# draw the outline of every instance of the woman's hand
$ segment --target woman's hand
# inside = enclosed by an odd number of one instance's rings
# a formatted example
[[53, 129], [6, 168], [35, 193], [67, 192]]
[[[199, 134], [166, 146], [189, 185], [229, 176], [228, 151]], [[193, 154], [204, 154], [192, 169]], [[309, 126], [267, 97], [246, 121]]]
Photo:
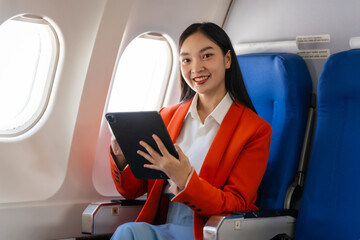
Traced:
[[127, 162], [123, 153], [119, 145], [114, 136], [115, 135], [112, 135], [111, 140], [111, 147], [114, 159], [117, 166], [120, 171], [122, 171], [125, 167], [127, 164]]
[[144, 142], [140, 140], [140, 145], [146, 149], [149, 154], [146, 153], [140, 150], [139, 149], [137, 153], [142, 156], [146, 159], [153, 164], [145, 164], [144, 167], [157, 170], [163, 171], [178, 187], [181, 191], [185, 188], [186, 182], [192, 170], [192, 167], [188, 159], [182, 151], [179, 146], [175, 145], [179, 155], [179, 159], [176, 158], [168, 152], [166, 148], [160, 138], [154, 134], [153, 137], [162, 155], [162, 156], [154, 150], [151, 146]]

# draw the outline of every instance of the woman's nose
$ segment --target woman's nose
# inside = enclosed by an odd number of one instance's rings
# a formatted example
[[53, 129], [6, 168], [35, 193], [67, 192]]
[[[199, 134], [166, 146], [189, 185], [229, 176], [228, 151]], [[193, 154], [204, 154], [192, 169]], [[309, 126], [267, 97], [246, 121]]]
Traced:
[[200, 72], [204, 70], [203, 62], [200, 60], [193, 60], [192, 65], [192, 73], [196, 73]]

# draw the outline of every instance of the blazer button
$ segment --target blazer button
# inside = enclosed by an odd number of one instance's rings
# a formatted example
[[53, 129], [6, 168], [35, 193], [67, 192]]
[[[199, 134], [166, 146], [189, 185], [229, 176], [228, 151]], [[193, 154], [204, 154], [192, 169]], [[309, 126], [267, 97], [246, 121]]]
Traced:
[[190, 205], [191, 208], [195, 208], [195, 205]]
[[202, 211], [202, 209], [196, 209], [197, 213], [198, 212]]
[[190, 203], [186, 201], [182, 203], [185, 203], [183, 204], [189, 205]]

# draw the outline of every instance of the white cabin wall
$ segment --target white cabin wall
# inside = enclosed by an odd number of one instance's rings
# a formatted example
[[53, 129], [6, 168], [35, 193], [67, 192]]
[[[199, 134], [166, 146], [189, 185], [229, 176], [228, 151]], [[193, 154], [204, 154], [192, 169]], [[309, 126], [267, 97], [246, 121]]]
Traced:
[[[139, 34], [149, 31], [156, 31], [164, 33], [172, 39], [175, 49], [177, 39], [181, 32], [191, 23], [199, 21], [213, 21], [221, 25], [224, 21], [231, 0], [201, 0], [197, 1], [187, 0], [182, 1], [170, 0], [76, 0], [51, 1], [45, 0], [0, 0], [0, 22], [19, 14], [30, 13], [48, 17], [60, 33], [60, 58], [53, 89], [45, 115], [31, 131], [19, 137], [10, 139], [0, 139], [0, 171], [6, 175], [1, 175], [0, 192], [3, 201], [0, 204], [0, 239], [25, 239], [32, 240], [68, 238], [81, 236], [81, 214], [88, 204], [92, 202], [112, 199], [108, 195], [100, 193], [96, 188], [93, 181], [94, 173], [98, 167], [95, 163], [96, 148], [100, 138], [109, 141], [109, 137], [99, 134], [105, 104], [115, 65], [128, 43]], [[175, 95], [178, 90], [178, 59], [175, 53], [174, 58], [176, 65], [172, 74], [169, 96]], [[110, 180], [107, 151], [98, 163], [104, 175]], [[30, 177], [47, 176], [38, 181], [39, 185]], [[175, 103], [177, 98], [168, 97], [167, 104]], [[51, 177], [56, 178], [55, 184], [51, 184]], [[35, 190], [27, 188], [31, 183]], [[20, 167], [25, 175], [19, 174]], [[109, 142], [105, 142], [107, 150]]]
[[[44, 17], [53, 25], [59, 36], [60, 57], [47, 109], [38, 123], [27, 132], [19, 136], [0, 139], [0, 203], [30, 201], [49, 198], [58, 190], [65, 178], [73, 131], [85, 76], [98, 26], [106, 1], [79, 1], [75, 3], [67, 0], [50, 4], [46, 1], [41, 0], [27, 1], [21, 0], [13, 1], [1, 0], [0, 5], [0, 23], [16, 15], [27, 13]], [[82, 8], [83, 13], [80, 17], [75, 10]], [[86, 6], [81, 6], [86, 2]]]
[[[9, 139], [0, 139], [0, 167], [7, 175], [1, 174], [0, 191], [1, 196], [0, 211], [0, 239], [54, 239], [81, 236], [81, 214], [89, 202], [105, 199], [94, 190], [92, 183], [92, 164], [98, 130], [96, 126], [100, 124], [101, 116], [96, 114], [97, 109], [101, 114], [107, 93], [107, 86], [97, 85], [99, 81], [106, 80], [110, 81], [112, 71], [132, 1], [104, 0], [53, 1], [41, 0], [0, 0], [0, 22], [19, 14], [29, 13], [45, 17], [51, 21], [60, 35], [60, 52], [59, 67], [56, 72], [55, 80], [48, 107], [44, 116], [35, 127], [23, 135]], [[40, 176], [45, 176], [41, 181], [35, 182]], [[24, 169], [24, 174], [19, 174], [19, 169]], [[120, 29], [114, 35], [113, 28]]]
[[[334, 0], [297, 0], [293, 1], [283, 0], [235, 0], [232, 6], [224, 28], [227, 32], [234, 43], [243, 42], [257, 42], [283, 40], [295, 40], [296, 36], [309, 35], [330, 34], [330, 43], [308, 44], [304, 44], [300, 45], [300, 49], [305, 49], [318, 48], [325, 49], [329, 48], [331, 54], [341, 51], [349, 49], [349, 38], [356, 36], [360, 36], [360, 17], [359, 13], [360, 5], [360, 1], [354, 0], [346, 0], [342, 1]], [[325, 60], [306, 60], [307, 65], [313, 80], [314, 92]]]

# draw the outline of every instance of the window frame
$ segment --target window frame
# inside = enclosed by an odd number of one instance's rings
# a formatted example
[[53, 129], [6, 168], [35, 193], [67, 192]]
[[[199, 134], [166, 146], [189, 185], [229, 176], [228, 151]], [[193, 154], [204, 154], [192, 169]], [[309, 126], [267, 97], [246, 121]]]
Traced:
[[[52, 90], [53, 88], [56, 71], [58, 65], [60, 52], [60, 46], [59, 37], [54, 27], [49, 21], [42, 17], [35, 15], [27, 14], [23, 14], [10, 18], [4, 22], [9, 21], [19, 21], [28, 23], [45, 25], [49, 34], [50, 42], [51, 46], [52, 46], [49, 66], [48, 70], [46, 74], [46, 79], [44, 79], [43, 90], [39, 103], [36, 108], [28, 118], [19, 126], [15, 127], [11, 129], [0, 129], [0, 138], [10, 138], [19, 136], [27, 132], [33, 128], [37, 124], [44, 114], [47, 108]], [[35, 92], [31, 89], [29, 96], [31, 99], [31, 95]], [[35, 76], [33, 84], [36, 84], [37, 81]]]
[[[92, 177], [93, 184], [97, 192], [104, 197], [115, 197], [120, 196], [116, 189], [110, 174], [110, 161], [103, 161], [109, 158], [109, 148], [111, 136], [111, 131], [104, 116], [104, 115], [108, 110], [109, 103], [113, 86], [116, 78], [116, 72], [118, 69], [118, 64], [124, 53], [131, 42], [138, 37], [145, 37], [165, 41], [169, 49], [169, 62], [168, 69], [163, 79], [166, 79], [166, 83], [162, 85], [163, 89], [161, 93], [161, 98], [158, 99], [157, 106], [154, 108], [159, 109], [169, 103], [169, 92], [170, 92], [177, 88], [179, 70], [177, 62], [178, 57], [176, 45], [172, 38], [165, 33], [155, 32], [144, 32], [128, 40], [123, 49], [119, 54], [117, 60], [117, 64], [114, 66], [112, 79], [108, 89], [108, 93], [100, 126], [93, 168]], [[173, 86], [175, 83], [176, 87]]]
[[109, 88], [109, 91], [106, 103], [104, 110], [109, 112], [109, 107], [113, 92], [113, 88], [116, 81], [117, 81], [118, 75], [117, 71], [121, 70], [119, 66], [122, 58], [124, 57], [124, 53], [128, 50], [129, 46], [133, 43], [133, 41], [139, 38], [142, 38], [154, 40], [161, 41], [165, 42], [168, 48], [168, 58], [169, 62], [168, 63], [168, 67], [163, 77], [163, 79], [167, 79], [166, 83], [162, 83], [161, 88], [160, 92], [159, 90], [159, 95], [161, 95], [161, 98], [157, 99], [157, 101], [156, 105], [153, 110], [157, 110], [161, 108], [164, 104], [167, 93], [167, 89], [170, 83], [173, 68], [174, 64], [174, 51], [172, 46], [170, 43], [169, 37], [164, 34], [155, 32], [146, 32], [137, 36], [130, 41], [127, 45], [119, 59], [118, 64], [115, 66], [114, 71], [114, 77], [111, 84]]

